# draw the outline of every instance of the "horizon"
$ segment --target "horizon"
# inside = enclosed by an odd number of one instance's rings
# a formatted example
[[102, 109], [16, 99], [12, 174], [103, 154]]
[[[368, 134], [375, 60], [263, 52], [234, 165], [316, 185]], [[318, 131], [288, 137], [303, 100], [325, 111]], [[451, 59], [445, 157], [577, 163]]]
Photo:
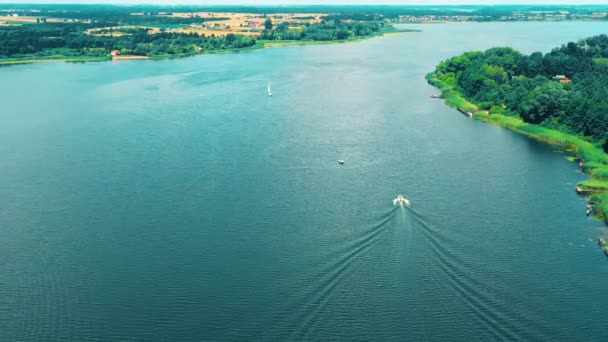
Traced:
[[329, 1], [291, 0], [271, 0], [261, 3], [255, 0], [213, 0], [203, 2], [199, 0], [181, 0], [177, 1], [157, 0], [95, 0], [91, 1], [75, 0], [39, 0], [35, 1], [27, 0], [0, 0], [0, 4], [7, 5], [63, 5], [67, 4], [82, 5], [171, 5], [193, 5], [206, 6], [213, 5], [236, 6], [256, 6], [260, 7], [267, 6], [359, 6], [363, 5], [374, 6], [507, 6], [511, 5], [516, 6], [533, 6], [537, 5], [550, 6], [563, 6], [608, 5], [605, 0], [586, 0], [582, 1], [554, 0], [542, 0], [533, 2], [529, 0], [488, 0], [484, 1], [476, 0], [462, 0], [458, 1], [432, 0], [421, 1], [405, 0], [384, 0], [379, 2], [375, 2], [368, 0], [333, 0]]

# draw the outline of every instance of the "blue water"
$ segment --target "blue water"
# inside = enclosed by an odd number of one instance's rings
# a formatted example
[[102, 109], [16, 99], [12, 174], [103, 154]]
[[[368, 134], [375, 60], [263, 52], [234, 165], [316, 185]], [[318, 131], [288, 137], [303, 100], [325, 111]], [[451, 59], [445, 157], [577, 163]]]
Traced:
[[[351, 44], [279, 47], [245, 53], [203, 56], [176, 60], [35, 64], [0, 68], [0, 341], [501, 341], [608, 341], [606, 304], [608, 261], [594, 241], [608, 231], [602, 223], [584, 216], [585, 202], [572, 191], [576, 182], [585, 178], [563, 151], [491, 125], [469, 119], [427, 95], [438, 92], [423, 79], [441, 60], [465, 51], [508, 45], [525, 52], [546, 51], [567, 41], [608, 32], [608, 23], [503, 23], [411, 26], [424, 32], [388, 36]], [[393, 207], [391, 201], [401, 192], [413, 202], [410, 208]], [[266, 83], [271, 82], [274, 97], [266, 97]]]

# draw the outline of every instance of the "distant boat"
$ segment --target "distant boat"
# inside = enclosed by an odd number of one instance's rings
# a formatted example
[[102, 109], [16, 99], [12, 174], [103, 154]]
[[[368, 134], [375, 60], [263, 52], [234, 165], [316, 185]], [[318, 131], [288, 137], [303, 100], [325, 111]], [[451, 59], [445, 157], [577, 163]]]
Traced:
[[268, 96], [271, 97], [272, 97], [272, 94], [270, 84], [268, 84], [267, 87]]
[[441, 99], [445, 97], [443, 95], [439, 95], [436, 94], [428, 96], [431, 98], [439, 98]]
[[346, 162], [343, 160], [338, 160], [338, 163], [342, 165], [343, 164]]

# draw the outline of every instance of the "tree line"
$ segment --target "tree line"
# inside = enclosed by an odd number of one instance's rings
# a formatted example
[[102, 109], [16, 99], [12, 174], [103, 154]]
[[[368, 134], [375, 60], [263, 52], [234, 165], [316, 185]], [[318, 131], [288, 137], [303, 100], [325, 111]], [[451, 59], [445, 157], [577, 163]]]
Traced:
[[[103, 28], [107, 23], [41, 23], [18, 26], [0, 26], [0, 58], [23, 57], [41, 57], [53, 55], [72, 56], [100, 56], [107, 55], [114, 50], [118, 50], [122, 53], [145, 56], [193, 54], [208, 51], [245, 48], [256, 44], [256, 37], [236, 34], [228, 34], [224, 36], [207, 35], [195, 33], [172, 32], [161, 29], [161, 32], [151, 34], [147, 28], [125, 28], [113, 29]], [[265, 23], [260, 38], [270, 40], [312, 40], [319, 41], [344, 40], [355, 37], [364, 37], [382, 33], [384, 22], [375, 22], [345, 21], [338, 19], [302, 26], [294, 29], [286, 21], [275, 27], [269, 17]], [[119, 32], [123, 35], [110, 36], [96, 34]], [[94, 32], [87, 33], [86, 29], [97, 28]]]
[[[570, 42], [545, 54], [538, 52], [526, 55], [507, 47], [494, 48], [481, 52], [469, 52], [440, 63], [435, 72], [437, 77], [448, 84], [453, 86], [466, 97], [478, 104], [479, 109], [495, 113], [520, 116], [526, 122], [545, 126], [603, 141], [608, 138], [608, 35], [601, 35], [574, 42]], [[608, 140], [603, 146], [608, 153]]]
[[274, 40], [307, 40], [320, 41], [345, 40], [350, 38], [371, 36], [382, 33], [384, 23], [375, 21], [371, 22], [361, 21], [349, 21], [335, 17], [333, 21], [324, 20], [319, 23], [313, 24], [307, 24], [302, 27], [295, 29], [290, 29], [290, 23], [284, 22], [274, 28], [271, 20], [267, 19], [265, 23], [265, 29], [261, 34], [261, 39]]
[[225, 36], [207, 36], [194, 33], [162, 32], [153, 34], [149, 34], [147, 29], [126, 29], [129, 34], [115, 37], [86, 34], [83, 30], [84, 25], [68, 24], [45, 24], [45, 30], [38, 25], [32, 25], [0, 27], [0, 58], [28, 56], [44, 56], [58, 49], [62, 55], [74, 56], [81, 55], [97, 56], [109, 54], [113, 50], [118, 50], [129, 54], [153, 56], [158, 55], [174, 55], [196, 53], [212, 50], [231, 49], [249, 47], [255, 45], [255, 38], [248, 36], [229, 34]]

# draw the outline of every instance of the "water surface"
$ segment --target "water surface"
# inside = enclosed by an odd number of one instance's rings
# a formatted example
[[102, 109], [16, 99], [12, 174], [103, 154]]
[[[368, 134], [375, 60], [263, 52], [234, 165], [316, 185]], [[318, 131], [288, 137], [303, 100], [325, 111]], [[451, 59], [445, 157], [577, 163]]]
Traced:
[[[0, 341], [263, 341], [310, 340], [343, 341], [487, 341], [494, 340], [577, 341], [607, 341], [605, 299], [608, 262], [594, 241], [607, 228], [584, 215], [584, 200], [573, 192], [574, 183], [585, 178], [560, 150], [494, 126], [466, 118], [428, 95], [438, 92], [423, 80], [439, 61], [465, 51], [508, 45], [525, 52], [546, 51], [567, 41], [607, 32], [608, 23], [498, 23], [459, 25], [420, 25], [423, 32], [389, 36], [351, 44], [271, 48], [253, 52], [158, 61], [129, 61], [79, 64], [55, 63], [0, 68], [1, 131], [0, 144]], [[401, 192], [413, 202], [411, 208], [394, 207], [390, 201]], [[266, 82], [272, 82], [274, 97], [266, 97]]]

